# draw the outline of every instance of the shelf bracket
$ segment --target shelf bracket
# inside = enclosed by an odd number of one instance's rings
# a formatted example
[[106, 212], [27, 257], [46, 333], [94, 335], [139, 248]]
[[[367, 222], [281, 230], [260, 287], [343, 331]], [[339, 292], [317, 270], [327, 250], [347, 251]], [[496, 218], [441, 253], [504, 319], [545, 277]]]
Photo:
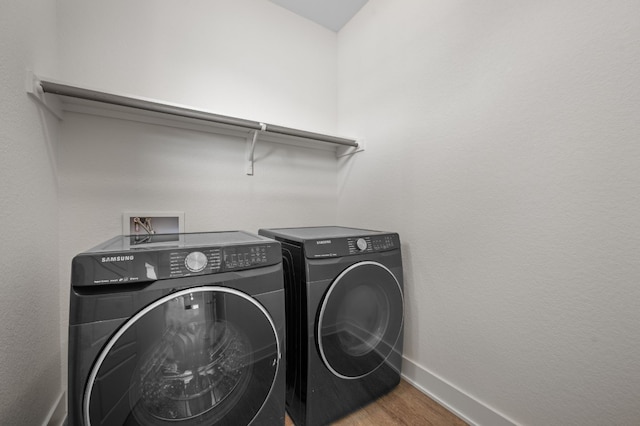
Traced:
[[254, 158], [256, 143], [258, 138], [259, 132], [266, 130], [266, 123], [260, 123], [261, 129], [252, 131], [247, 137], [246, 150], [247, 154], [247, 158], [246, 169], [245, 171], [248, 176], [254, 176]]
[[61, 121], [63, 118], [63, 110], [57, 97], [51, 97], [46, 95], [41, 85], [40, 80], [33, 72], [31, 69], [27, 69], [25, 84], [27, 93], [37, 101], [56, 117]]
[[353, 147], [345, 146], [339, 146], [336, 151], [336, 158], [340, 158], [348, 156], [361, 152], [365, 151], [365, 142], [362, 138], [357, 141], [357, 146]]

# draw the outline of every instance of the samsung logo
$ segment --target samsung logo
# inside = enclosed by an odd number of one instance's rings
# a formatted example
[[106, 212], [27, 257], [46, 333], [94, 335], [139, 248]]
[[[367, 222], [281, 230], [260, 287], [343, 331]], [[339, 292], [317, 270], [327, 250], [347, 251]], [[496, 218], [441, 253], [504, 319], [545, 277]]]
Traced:
[[333, 242], [330, 240], [319, 240], [317, 241], [316, 242], [317, 245], [331, 244]]
[[126, 261], [130, 261], [134, 260], [134, 256], [132, 255], [127, 255], [125, 256], [118, 256], [102, 257], [101, 261], [102, 263], [115, 262]]

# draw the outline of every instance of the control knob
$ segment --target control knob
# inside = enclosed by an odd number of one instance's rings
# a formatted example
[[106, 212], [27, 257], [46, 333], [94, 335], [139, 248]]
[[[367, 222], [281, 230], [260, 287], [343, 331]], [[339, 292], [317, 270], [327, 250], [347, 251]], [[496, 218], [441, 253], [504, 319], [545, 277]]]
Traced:
[[192, 272], [201, 272], [206, 267], [207, 263], [207, 258], [205, 254], [199, 251], [195, 251], [188, 254], [185, 258], [185, 265], [188, 270]]
[[367, 249], [367, 243], [365, 239], [361, 238], [359, 238], [356, 242], [357, 249], [360, 251], [363, 251]]

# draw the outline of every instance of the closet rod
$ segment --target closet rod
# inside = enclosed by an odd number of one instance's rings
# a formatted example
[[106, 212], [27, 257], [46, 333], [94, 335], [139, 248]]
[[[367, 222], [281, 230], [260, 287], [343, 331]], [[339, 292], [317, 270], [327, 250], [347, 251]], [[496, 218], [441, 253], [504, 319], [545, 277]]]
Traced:
[[310, 139], [341, 145], [356, 147], [358, 147], [358, 144], [355, 140], [311, 132], [276, 125], [266, 124], [265, 131], [271, 133]]
[[44, 92], [58, 95], [115, 105], [155, 112], [168, 114], [181, 117], [202, 120], [218, 124], [222, 124], [257, 130], [261, 129], [260, 123], [252, 121], [219, 115], [182, 107], [174, 106], [162, 103], [128, 97], [97, 91], [44, 80], [40, 80], [40, 84]]
[[132, 108], [210, 122], [216, 124], [227, 125], [269, 133], [313, 140], [340, 145], [358, 147], [358, 143], [352, 139], [343, 138], [263, 123], [250, 120], [216, 114], [142, 99], [123, 96], [82, 88], [45, 80], [38, 80], [44, 93], [47, 93]]

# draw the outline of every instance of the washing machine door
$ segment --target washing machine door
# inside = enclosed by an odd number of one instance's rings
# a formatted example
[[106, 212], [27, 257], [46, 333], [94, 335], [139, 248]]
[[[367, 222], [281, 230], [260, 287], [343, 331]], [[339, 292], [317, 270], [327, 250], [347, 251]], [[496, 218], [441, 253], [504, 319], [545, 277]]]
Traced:
[[403, 322], [403, 295], [399, 281], [390, 270], [380, 263], [369, 261], [354, 264], [342, 272], [331, 284], [322, 301], [318, 317], [316, 335], [319, 353], [326, 367], [335, 375], [344, 379], [356, 379], [366, 376], [382, 365], [392, 352], [402, 332]]
[[171, 293], [147, 306], [126, 322], [106, 343], [91, 371], [84, 395], [83, 414], [86, 425], [167, 425], [178, 426], [201, 425], [248, 425], [261, 409], [271, 390], [279, 367], [280, 349], [274, 323], [266, 310], [254, 299], [242, 292], [218, 286], [203, 286]]

